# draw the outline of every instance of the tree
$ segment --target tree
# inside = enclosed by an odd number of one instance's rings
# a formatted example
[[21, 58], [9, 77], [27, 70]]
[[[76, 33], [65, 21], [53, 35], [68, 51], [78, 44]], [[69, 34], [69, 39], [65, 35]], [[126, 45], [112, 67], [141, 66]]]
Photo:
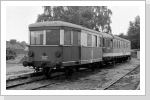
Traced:
[[116, 36], [126, 39], [128, 39], [127, 35], [124, 35], [124, 33], [120, 33], [120, 34]]
[[120, 33], [119, 35], [116, 35], [122, 38], [127, 39], [131, 41], [131, 49], [140, 49], [140, 16], [136, 16], [135, 19], [135, 21], [130, 21], [129, 23], [129, 27], [127, 33], [127, 35], [124, 35], [124, 33]]
[[92, 29], [96, 29], [94, 30], [100, 29], [99, 31], [110, 33], [111, 33], [111, 27], [110, 27], [112, 11], [105, 6], [44, 6], [44, 12], [43, 14], [39, 14], [37, 19], [36, 22], [54, 21], [64, 21], [72, 23], [79, 25], [83, 25], [81, 26], [85, 27]]
[[136, 16], [135, 19], [136, 20], [132, 22], [131, 20], [129, 24], [128, 33], [127, 31], [128, 38], [131, 42], [131, 48], [134, 49], [140, 49], [140, 16]]

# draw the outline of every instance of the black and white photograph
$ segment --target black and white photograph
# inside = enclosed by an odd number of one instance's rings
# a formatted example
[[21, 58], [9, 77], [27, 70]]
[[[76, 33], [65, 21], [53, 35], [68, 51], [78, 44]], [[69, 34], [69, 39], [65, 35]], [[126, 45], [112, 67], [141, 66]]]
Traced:
[[[2, 51], [1, 80], [2, 78], [1, 87], [1, 94], [8, 95], [81, 95], [133, 95], [144, 94], [145, 84], [145, 43], [144, 45], [145, 37], [145, 1], [92, 1], [27, 1], [29, 2], [21, 1], [3, 2], [2, 10], [3, 18], [2, 23], [5, 25], [1, 28], [4, 33], [1, 37], [4, 44]], [[118, 91], [122, 89], [122, 92]]]

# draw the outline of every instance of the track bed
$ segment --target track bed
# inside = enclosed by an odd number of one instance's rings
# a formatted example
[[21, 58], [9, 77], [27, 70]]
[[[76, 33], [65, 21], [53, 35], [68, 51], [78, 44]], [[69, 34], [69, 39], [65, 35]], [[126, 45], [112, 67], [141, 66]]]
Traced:
[[[67, 79], [66, 79], [65, 75], [59, 75], [59, 77], [55, 77], [51, 79], [46, 79], [40, 80], [33, 82], [21, 85], [16, 87], [10, 88], [12, 90], [49, 90], [102, 90], [109, 86], [118, 80], [119, 80], [126, 75], [132, 71], [136, 68], [138, 69], [139, 70], [141, 68], [137, 68], [140, 64], [140, 61], [136, 59], [133, 59], [129, 62], [127, 62], [114, 65], [109, 65], [102, 68], [98, 69], [94, 71], [91, 71], [90, 69], [82, 70], [78, 71], [80, 72], [75, 72], [71, 78]], [[121, 86], [119, 87], [122, 87], [118, 89], [124, 90], [129, 89], [134, 89], [136, 88], [132, 88], [137, 86], [139, 82], [139, 78], [137, 78], [133, 77], [131, 80], [129, 77], [129, 80], [135, 81], [138, 83], [133, 86], [128, 88], [125, 88]], [[112, 89], [112, 87], [108, 88], [106, 88], [110, 90], [115, 89], [115, 90], [120, 86], [116, 82], [116, 86], [115, 83]], [[139, 75], [139, 71], [136, 71], [138, 73], [133, 75], [136, 75], [134, 76]], [[122, 84], [123, 86], [123, 83], [119, 83]]]

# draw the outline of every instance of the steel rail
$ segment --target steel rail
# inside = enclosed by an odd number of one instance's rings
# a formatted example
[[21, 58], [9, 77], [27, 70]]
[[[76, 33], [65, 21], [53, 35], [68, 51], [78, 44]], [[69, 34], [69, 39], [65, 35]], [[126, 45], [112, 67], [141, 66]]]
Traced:
[[134, 68], [130, 71], [121, 77], [117, 80], [116, 80], [110, 84], [106, 86], [103, 88], [102, 89], [102, 90], [106, 90], [113, 85], [119, 81], [127, 75], [133, 71], [140, 67], [140, 65], [138, 65], [138, 66]]

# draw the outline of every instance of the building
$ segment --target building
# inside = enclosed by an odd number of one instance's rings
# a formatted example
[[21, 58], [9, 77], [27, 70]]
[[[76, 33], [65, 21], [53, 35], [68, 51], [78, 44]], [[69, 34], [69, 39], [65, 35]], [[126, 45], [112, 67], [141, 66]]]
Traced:
[[6, 41], [6, 50], [11, 49], [14, 51], [15, 51], [16, 54], [24, 54], [25, 53], [24, 49], [26, 48], [24, 47], [17, 42], [16, 41], [15, 39], [11, 39], [10, 41]]

